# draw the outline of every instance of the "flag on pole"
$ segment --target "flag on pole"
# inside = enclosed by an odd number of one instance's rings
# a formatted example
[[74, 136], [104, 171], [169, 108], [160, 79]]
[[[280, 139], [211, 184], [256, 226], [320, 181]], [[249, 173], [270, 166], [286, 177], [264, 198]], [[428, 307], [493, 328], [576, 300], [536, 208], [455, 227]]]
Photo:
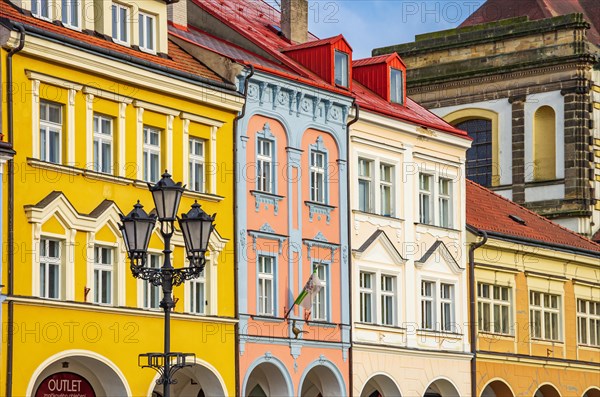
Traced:
[[318, 294], [322, 287], [321, 281], [319, 279], [317, 275], [317, 271], [316, 268], [309, 278], [303, 289], [294, 302], [295, 305], [300, 305], [306, 310], [311, 310], [313, 297]]

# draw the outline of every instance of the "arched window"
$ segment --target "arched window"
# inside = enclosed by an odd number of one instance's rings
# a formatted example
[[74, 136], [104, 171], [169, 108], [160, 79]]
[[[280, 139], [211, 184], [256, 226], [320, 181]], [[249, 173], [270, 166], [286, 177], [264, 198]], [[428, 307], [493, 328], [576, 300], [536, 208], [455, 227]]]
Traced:
[[535, 111], [533, 125], [533, 180], [538, 181], [551, 180], [556, 179], [556, 130], [555, 113], [552, 107], [548, 106], [542, 106]]
[[473, 140], [471, 148], [467, 150], [467, 161], [466, 166], [467, 178], [483, 186], [488, 187], [492, 185], [492, 162], [493, 158], [492, 145], [493, 140], [492, 133], [492, 124], [491, 120], [478, 118], [479, 119], [470, 119], [454, 125], [459, 129], [465, 130]]

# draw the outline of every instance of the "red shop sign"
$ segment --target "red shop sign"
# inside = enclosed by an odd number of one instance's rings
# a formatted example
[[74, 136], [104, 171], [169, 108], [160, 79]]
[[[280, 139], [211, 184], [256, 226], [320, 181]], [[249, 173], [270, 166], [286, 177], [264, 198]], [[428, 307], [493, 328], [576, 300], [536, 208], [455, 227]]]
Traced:
[[50, 375], [41, 382], [35, 393], [35, 397], [97, 397], [90, 383], [83, 377], [77, 374], [68, 372], [61, 372]]

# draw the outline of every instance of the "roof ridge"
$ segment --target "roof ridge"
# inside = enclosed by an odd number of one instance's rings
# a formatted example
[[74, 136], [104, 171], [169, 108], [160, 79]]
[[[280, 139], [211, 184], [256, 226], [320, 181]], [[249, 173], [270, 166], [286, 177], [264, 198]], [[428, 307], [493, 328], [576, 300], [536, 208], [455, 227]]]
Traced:
[[539, 219], [551, 225], [559, 228], [577, 237], [586, 242], [590, 242], [596, 245], [600, 248], [600, 244], [577, 233], [559, 224], [554, 222], [523, 206], [513, 201], [508, 199], [489, 189], [471, 180], [467, 179], [466, 178], [466, 182], [469, 183], [483, 191], [491, 194], [507, 202], [508, 203], [533, 215]]

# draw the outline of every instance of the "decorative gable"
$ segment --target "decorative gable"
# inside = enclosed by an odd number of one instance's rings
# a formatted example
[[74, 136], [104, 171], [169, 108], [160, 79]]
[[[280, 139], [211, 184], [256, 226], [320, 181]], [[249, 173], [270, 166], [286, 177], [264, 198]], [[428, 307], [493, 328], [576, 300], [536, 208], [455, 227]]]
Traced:
[[334, 37], [326, 39], [312, 41], [282, 49], [285, 54], [299, 63], [317, 75], [330, 84], [345, 89], [351, 90], [352, 74], [352, 48], [341, 34]]
[[402, 105], [406, 105], [406, 66], [397, 53], [393, 53], [359, 60], [352, 62], [353, 78], [360, 83], [376, 93], [388, 102], [392, 102]]
[[398, 265], [403, 264], [405, 260], [395, 247], [386, 233], [382, 230], [377, 230], [371, 237], [365, 241], [361, 247], [354, 251], [354, 257], [363, 261], [370, 262], [374, 262], [382, 264], [394, 264]]
[[419, 260], [415, 262], [415, 267], [442, 272], [446, 272], [448, 269], [457, 274], [461, 273], [465, 269], [453, 256], [447, 247], [442, 241], [437, 240]]

